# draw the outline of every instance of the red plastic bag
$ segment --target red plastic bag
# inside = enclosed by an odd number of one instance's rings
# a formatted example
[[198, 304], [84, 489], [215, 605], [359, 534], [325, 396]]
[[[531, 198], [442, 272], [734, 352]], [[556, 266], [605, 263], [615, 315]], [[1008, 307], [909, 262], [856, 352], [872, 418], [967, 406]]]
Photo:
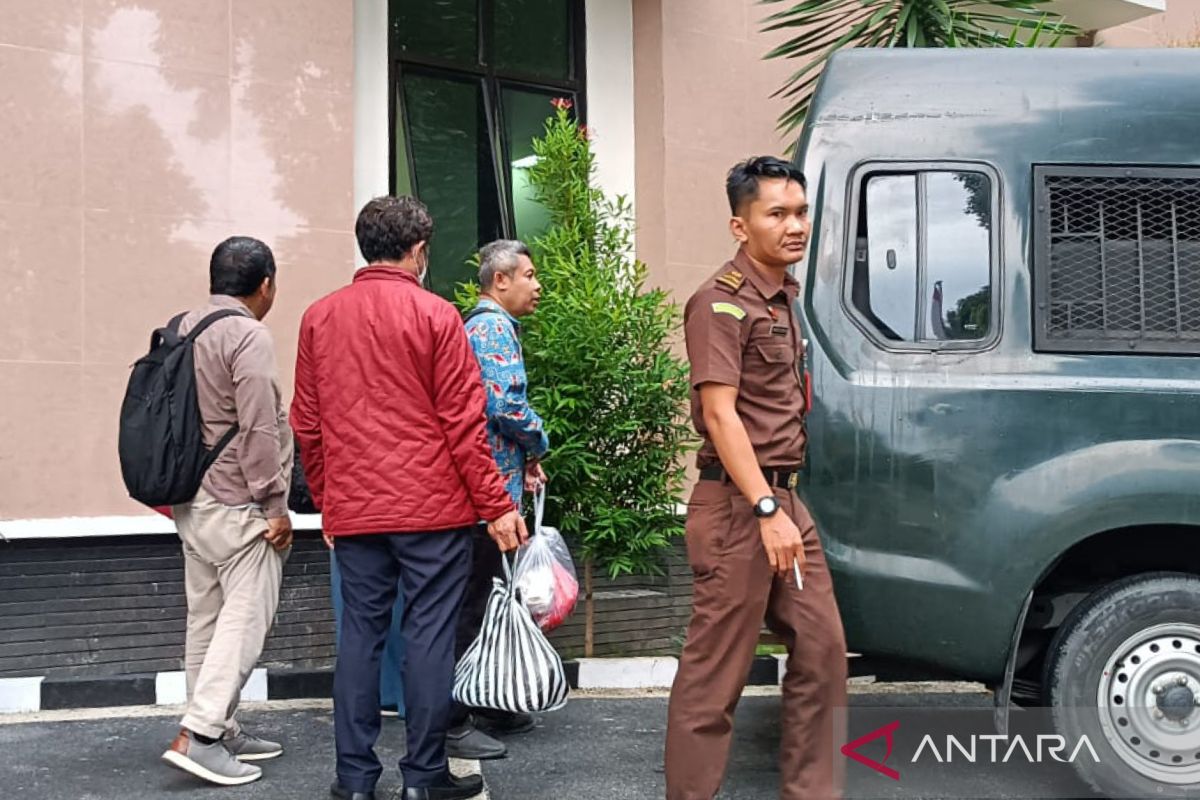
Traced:
[[555, 561], [553, 567], [555, 591], [552, 605], [544, 620], [539, 623], [544, 631], [552, 630], [562, 624], [572, 612], [577, 602], [579, 589], [577, 580], [573, 572], [569, 572], [560, 562]]
[[533, 619], [544, 632], [560, 626], [572, 612], [578, 599], [579, 587], [572, 557], [558, 529], [542, 525], [546, 492], [543, 487], [535, 495], [535, 523], [533, 535], [518, 550], [514, 561], [513, 578], [522, 601], [528, 609]]

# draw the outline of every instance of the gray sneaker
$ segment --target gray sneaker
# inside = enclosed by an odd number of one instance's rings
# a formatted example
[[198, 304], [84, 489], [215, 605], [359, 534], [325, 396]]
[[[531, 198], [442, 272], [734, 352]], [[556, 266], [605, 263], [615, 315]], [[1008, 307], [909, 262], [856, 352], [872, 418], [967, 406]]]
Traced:
[[202, 779], [221, 786], [232, 786], [246, 784], [257, 780], [262, 777], [262, 770], [258, 767], [239, 762], [220, 741], [207, 745], [196, 740], [189, 731], [183, 729], [161, 757], [166, 763]]
[[260, 738], [243, 730], [234, 735], [227, 734], [222, 741], [228, 751], [237, 759], [243, 762], [267, 760], [283, 755], [283, 748], [281, 744]]

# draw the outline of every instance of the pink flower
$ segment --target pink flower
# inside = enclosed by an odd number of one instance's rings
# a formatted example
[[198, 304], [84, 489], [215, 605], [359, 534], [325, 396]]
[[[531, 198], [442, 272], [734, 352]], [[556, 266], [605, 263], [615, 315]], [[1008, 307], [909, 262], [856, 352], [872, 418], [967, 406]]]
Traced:
[[579, 134], [582, 139], [589, 141], [593, 138], [588, 126], [583, 125], [579, 127]]
[[573, 106], [571, 99], [559, 97], [551, 100], [551, 105], [556, 109], [561, 111], [564, 110], [570, 110]]

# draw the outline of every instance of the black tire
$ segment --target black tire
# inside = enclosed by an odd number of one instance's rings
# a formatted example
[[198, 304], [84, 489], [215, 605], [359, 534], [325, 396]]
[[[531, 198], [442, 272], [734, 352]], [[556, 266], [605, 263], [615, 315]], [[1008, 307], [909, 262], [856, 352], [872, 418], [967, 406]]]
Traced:
[[[1158, 741], [1182, 748], [1183, 739], [1170, 724], [1187, 731], [1189, 751], [1192, 730], [1200, 737], [1200, 707], [1181, 722], [1173, 717], [1154, 718], [1155, 709], [1132, 697], [1126, 707], [1124, 694], [1142, 694], [1146, 690], [1177, 685], [1181, 673], [1192, 676], [1183, 693], [1193, 692], [1200, 703], [1200, 639], [1190, 639], [1192, 630], [1200, 631], [1200, 576], [1181, 573], [1148, 573], [1119, 580], [1093, 593], [1075, 608], [1055, 635], [1047, 655], [1044, 681], [1057, 733], [1076, 743], [1085, 734], [1099, 756], [1099, 764], [1086, 757], [1074, 763], [1079, 776], [1103, 796], [1148, 798], [1171, 797], [1200, 799], [1200, 745], [1193, 754], [1158, 748]], [[1167, 689], [1167, 696], [1174, 702], [1183, 691]], [[1174, 715], [1185, 713], [1171, 706], [1168, 711]], [[1107, 702], [1101, 703], [1102, 683]], [[1105, 668], [1117, 659], [1112, 671]]]

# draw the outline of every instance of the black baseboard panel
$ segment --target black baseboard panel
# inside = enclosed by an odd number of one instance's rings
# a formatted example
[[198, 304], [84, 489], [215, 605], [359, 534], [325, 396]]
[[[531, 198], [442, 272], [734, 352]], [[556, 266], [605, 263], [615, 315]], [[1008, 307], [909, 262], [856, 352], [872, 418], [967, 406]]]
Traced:
[[156, 676], [152, 674], [118, 675], [117, 676], [48, 678], [41, 683], [41, 710], [51, 710], [120, 706], [153, 705], [156, 701]]

